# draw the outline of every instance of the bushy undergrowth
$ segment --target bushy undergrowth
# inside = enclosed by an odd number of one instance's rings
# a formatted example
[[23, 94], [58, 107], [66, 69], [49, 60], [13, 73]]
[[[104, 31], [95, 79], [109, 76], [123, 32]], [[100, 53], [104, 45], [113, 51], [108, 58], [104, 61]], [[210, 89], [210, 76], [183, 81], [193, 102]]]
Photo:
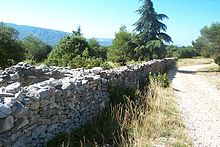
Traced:
[[111, 102], [100, 114], [87, 124], [69, 134], [58, 135], [56, 138], [48, 142], [48, 147], [55, 147], [57, 146], [70, 147], [87, 146], [85, 147], [101, 146], [105, 147], [110, 146], [118, 146], [122, 147], [133, 146], [154, 146], [158, 145], [173, 146], [190, 146], [190, 143], [185, 135], [184, 126], [178, 112], [171, 90], [163, 87], [168, 83], [163, 83], [165, 75], [158, 74], [158, 75], [149, 75], [149, 85], [145, 87], [143, 91], [137, 90], [135, 91], [127, 88], [121, 85], [115, 86], [111, 88], [110, 93]]

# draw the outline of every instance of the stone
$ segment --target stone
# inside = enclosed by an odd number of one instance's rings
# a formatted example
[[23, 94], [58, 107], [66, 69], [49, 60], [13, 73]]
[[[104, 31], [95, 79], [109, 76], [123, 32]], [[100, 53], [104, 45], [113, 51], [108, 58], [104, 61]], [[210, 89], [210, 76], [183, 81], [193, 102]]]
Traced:
[[20, 121], [16, 122], [17, 123], [16, 127], [17, 125], [16, 130], [18, 130], [25, 126], [29, 124], [29, 122], [27, 118], [28, 117], [23, 117], [25, 118], [21, 118]]
[[18, 82], [14, 82], [16, 83], [13, 83], [5, 87], [5, 91], [8, 93], [13, 93], [13, 94], [17, 93], [21, 86], [22, 85]]
[[1, 120], [0, 121], [0, 133], [1, 133], [11, 130], [14, 126], [14, 120], [13, 116], [10, 115], [5, 118]]
[[14, 106], [16, 108], [13, 108], [14, 114], [13, 116], [18, 119], [22, 118], [28, 115], [28, 110], [25, 106], [24, 108], [24, 105], [18, 102], [16, 102]]
[[57, 127], [58, 129], [58, 124], [52, 124], [54, 125], [50, 125], [48, 128], [48, 132], [53, 132]]
[[24, 108], [24, 105], [20, 102], [19, 101], [15, 102], [12, 106], [12, 110], [13, 112], [20, 111]]
[[104, 69], [101, 67], [93, 67], [91, 70], [93, 73], [98, 74]]
[[13, 74], [10, 74], [10, 77], [12, 81], [18, 81], [19, 79], [19, 74], [17, 73]]
[[4, 104], [10, 105], [9, 106], [14, 104], [15, 102], [16, 104], [16, 99], [13, 97], [5, 97], [4, 100]]
[[3, 83], [4, 81], [4, 79], [2, 78], [0, 78], [0, 83]]
[[27, 97], [32, 98], [35, 100], [39, 100], [48, 98], [53, 95], [54, 95], [55, 91], [55, 89], [50, 86], [46, 86], [48, 87], [43, 87], [39, 88], [35, 87], [31, 87], [27, 93], [26, 94]]
[[0, 93], [0, 97], [14, 97], [15, 95], [11, 93]]
[[29, 105], [33, 103], [33, 100], [29, 98], [25, 98], [20, 102], [24, 105]]
[[2, 118], [6, 117], [6, 116], [11, 114], [12, 112], [12, 110], [10, 106], [9, 105], [0, 103], [0, 118]]
[[40, 105], [40, 101], [39, 103], [38, 101], [33, 103], [28, 107], [32, 110], [36, 110], [35, 111], [39, 109]]
[[142, 78], [150, 71], [156, 72], [162, 70], [167, 61], [162, 63], [155, 60], [156, 61], [146, 63], [139, 65], [132, 65], [108, 70], [104, 70], [100, 67], [96, 67], [92, 69], [74, 69], [59, 67], [47, 67], [43, 65], [38, 67], [31, 66], [25, 63], [20, 63], [5, 70], [0, 73], [0, 129], [3, 133], [0, 133], [0, 144], [17, 147], [22, 146], [40, 146], [53, 137], [58, 134], [65, 132], [69, 133], [73, 129], [79, 127], [83, 124], [88, 122], [91, 118], [97, 115], [109, 102], [108, 84], [115, 84], [119, 83], [129, 87], [135, 87], [137, 82]]
[[25, 142], [25, 137], [21, 137], [11, 146], [14, 147], [27, 147], [26, 143]]
[[64, 81], [62, 84], [62, 88], [61, 86], [62, 90], [70, 90], [74, 88], [74, 84], [72, 82]]
[[19, 92], [15, 94], [15, 99], [19, 101], [21, 101], [26, 97], [20, 92]]

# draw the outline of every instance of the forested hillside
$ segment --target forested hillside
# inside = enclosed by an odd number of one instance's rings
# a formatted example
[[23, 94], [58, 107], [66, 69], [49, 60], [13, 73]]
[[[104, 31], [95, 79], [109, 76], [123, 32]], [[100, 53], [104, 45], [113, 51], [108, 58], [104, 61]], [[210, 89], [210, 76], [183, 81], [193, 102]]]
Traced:
[[[53, 46], [63, 38], [64, 38], [65, 35], [69, 35], [72, 33], [66, 32], [55, 30], [42, 28], [30, 26], [24, 25], [19, 25], [11, 23], [6, 23], [4, 24], [15, 29], [19, 32], [19, 39], [22, 39], [26, 37], [31, 34], [38, 36], [43, 42], [52, 46]], [[97, 40], [101, 43], [99, 44], [103, 46], [107, 46], [111, 45], [111, 43], [112, 39], [104, 38], [97, 38]]]

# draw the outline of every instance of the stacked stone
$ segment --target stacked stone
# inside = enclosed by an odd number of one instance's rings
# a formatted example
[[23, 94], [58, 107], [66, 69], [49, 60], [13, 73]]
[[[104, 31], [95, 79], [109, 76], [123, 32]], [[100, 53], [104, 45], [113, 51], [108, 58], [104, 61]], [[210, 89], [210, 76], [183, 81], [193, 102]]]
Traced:
[[[12, 78], [5, 79], [3, 85], [0, 90], [0, 141], [0, 145], [13, 146], [41, 146], [56, 135], [62, 132], [69, 132], [73, 129], [76, 128], [85, 123], [101, 111], [109, 101], [108, 97], [106, 80], [97, 75], [90, 74], [92, 70], [83, 71], [83, 69], [70, 70], [62, 68], [53, 68], [53, 70], [48, 68], [36, 68], [28, 65], [20, 71], [21, 62], [19, 64], [3, 71], [5, 76], [16, 73], [18, 74], [18, 78], [12, 82]], [[25, 86], [23, 79], [19, 79], [24, 72], [26, 76], [35, 76], [41, 71], [42, 79], [47, 79], [50, 72], [52, 71], [56, 71], [56, 78], [58, 74], [65, 75], [64, 78], [60, 79], [51, 78], [48, 80], [41, 82], [29, 81], [34, 84], [27, 86]]]
[[109, 96], [107, 86], [110, 82], [112, 85], [119, 84], [132, 88], [136, 88], [137, 84], [146, 77], [147, 72], [163, 72], [167, 66], [169, 66], [173, 63], [173, 59], [165, 59], [163, 60], [155, 60], [148, 62], [144, 62], [140, 64], [121, 67], [108, 70], [104, 70], [100, 67], [96, 67], [91, 69], [82, 69], [84, 68], [73, 69], [58, 67], [49, 67], [42, 65], [37, 67], [24, 63], [19, 63], [0, 72], [0, 146], [11, 146], [15, 147], [36, 146], [42, 146], [49, 140], [58, 134], [64, 132], [69, 133], [71, 130], [79, 127], [87, 122], [97, 115], [105, 106], [109, 101]]
[[147, 62], [143, 62], [140, 64], [132, 64], [125, 66], [112, 69], [103, 71], [98, 74], [102, 75], [100, 76], [108, 80], [113, 86], [119, 84], [132, 88], [137, 88], [138, 84], [145, 79], [147, 75], [149, 72], [154, 73], [163, 72], [165, 71], [167, 67], [171, 66], [174, 64], [174, 60], [172, 59], [162, 59], [160, 60], [154, 60]]

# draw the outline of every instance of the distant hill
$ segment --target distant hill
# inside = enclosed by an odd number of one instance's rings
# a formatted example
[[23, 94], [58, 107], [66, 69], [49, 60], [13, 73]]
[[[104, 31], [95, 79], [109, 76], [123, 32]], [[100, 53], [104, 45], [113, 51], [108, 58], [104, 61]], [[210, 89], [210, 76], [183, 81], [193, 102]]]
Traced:
[[[17, 30], [18, 30], [19, 34], [19, 39], [23, 39], [24, 38], [30, 34], [33, 34], [39, 36], [40, 39], [44, 42], [53, 46], [58, 42], [66, 35], [70, 35], [71, 33], [55, 30], [42, 28], [30, 26], [23, 25], [19, 25], [11, 23], [4, 23], [4, 24], [13, 28]], [[97, 38], [97, 39], [103, 47], [104, 46], [110, 46], [112, 43], [112, 39], [106, 38]]]

